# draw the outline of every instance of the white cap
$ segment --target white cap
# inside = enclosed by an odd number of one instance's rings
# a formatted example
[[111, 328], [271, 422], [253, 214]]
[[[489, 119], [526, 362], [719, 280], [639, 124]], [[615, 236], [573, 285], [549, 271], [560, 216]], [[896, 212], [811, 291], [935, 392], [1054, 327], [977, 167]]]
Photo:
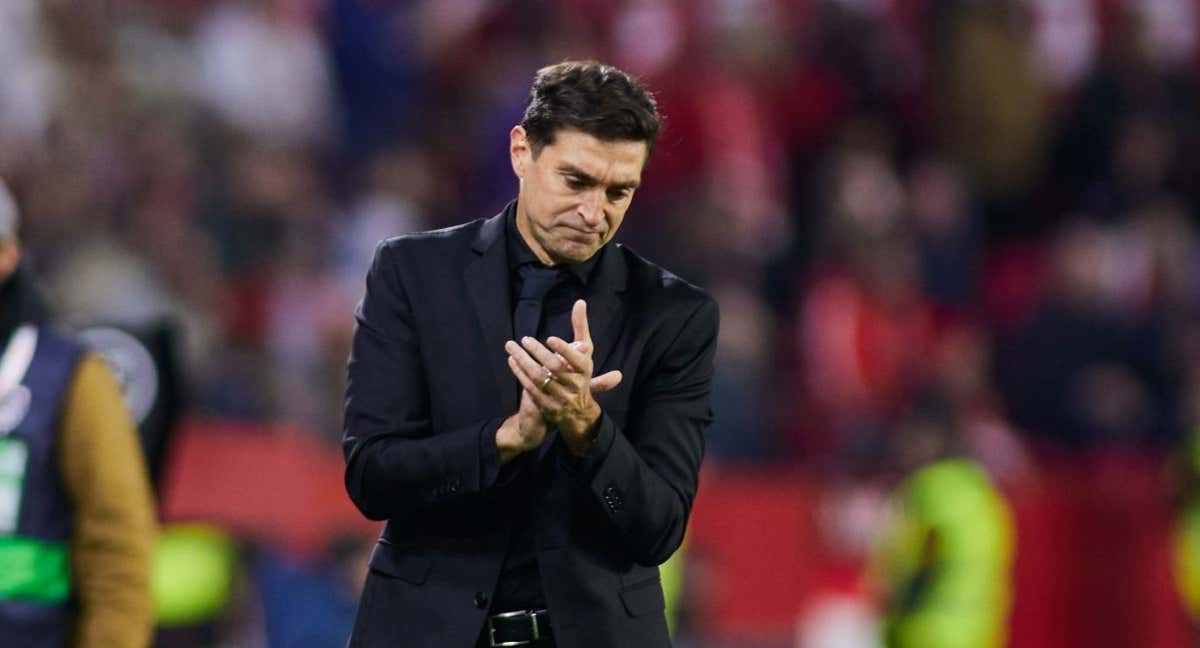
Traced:
[[15, 237], [17, 233], [19, 218], [16, 202], [4, 182], [0, 179], [0, 239], [6, 239]]

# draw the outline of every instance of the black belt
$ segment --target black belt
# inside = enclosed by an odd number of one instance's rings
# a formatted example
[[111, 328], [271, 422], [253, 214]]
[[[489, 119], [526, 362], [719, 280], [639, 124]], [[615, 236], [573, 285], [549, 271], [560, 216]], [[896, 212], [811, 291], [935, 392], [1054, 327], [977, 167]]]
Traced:
[[548, 640], [553, 638], [548, 610], [528, 611], [509, 612], [493, 615], [488, 618], [486, 631], [489, 641], [488, 645], [494, 648], [505, 648], [531, 645], [541, 640]]

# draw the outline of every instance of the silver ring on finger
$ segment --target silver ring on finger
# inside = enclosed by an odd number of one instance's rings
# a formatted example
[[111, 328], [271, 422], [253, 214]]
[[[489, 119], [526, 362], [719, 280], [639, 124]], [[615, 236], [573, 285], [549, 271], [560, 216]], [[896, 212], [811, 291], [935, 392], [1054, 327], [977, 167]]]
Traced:
[[545, 390], [548, 385], [554, 378], [554, 374], [548, 369], [546, 369], [546, 374], [540, 385], [540, 389]]

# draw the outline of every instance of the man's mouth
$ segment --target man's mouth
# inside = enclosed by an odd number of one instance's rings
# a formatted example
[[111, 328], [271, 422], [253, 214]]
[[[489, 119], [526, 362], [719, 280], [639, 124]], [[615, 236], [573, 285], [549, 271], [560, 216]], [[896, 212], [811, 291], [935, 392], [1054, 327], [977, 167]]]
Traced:
[[569, 227], [564, 227], [564, 238], [573, 241], [583, 243], [588, 243], [593, 242], [600, 236], [598, 232], [591, 232]]

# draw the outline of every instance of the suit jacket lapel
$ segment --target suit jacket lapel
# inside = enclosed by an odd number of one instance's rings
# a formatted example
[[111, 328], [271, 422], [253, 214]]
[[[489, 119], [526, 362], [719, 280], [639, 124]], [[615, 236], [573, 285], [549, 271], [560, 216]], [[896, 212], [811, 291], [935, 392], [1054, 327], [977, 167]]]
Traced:
[[602, 369], [614, 347], [625, 321], [624, 303], [621, 294], [626, 290], [627, 270], [623, 254], [618, 246], [613, 244], [605, 247], [597, 269], [597, 275], [589, 284], [587, 295], [588, 321], [594, 347], [593, 355], [594, 371], [597, 376], [603, 373]]
[[519, 405], [520, 386], [509, 370], [504, 343], [513, 338], [512, 311], [510, 293], [510, 276], [504, 239], [506, 211], [485, 221], [473, 243], [473, 249], [481, 255], [465, 269], [464, 278], [474, 305], [485, 343], [487, 362], [493, 373], [501, 399], [502, 411], [506, 413], [515, 413]]

